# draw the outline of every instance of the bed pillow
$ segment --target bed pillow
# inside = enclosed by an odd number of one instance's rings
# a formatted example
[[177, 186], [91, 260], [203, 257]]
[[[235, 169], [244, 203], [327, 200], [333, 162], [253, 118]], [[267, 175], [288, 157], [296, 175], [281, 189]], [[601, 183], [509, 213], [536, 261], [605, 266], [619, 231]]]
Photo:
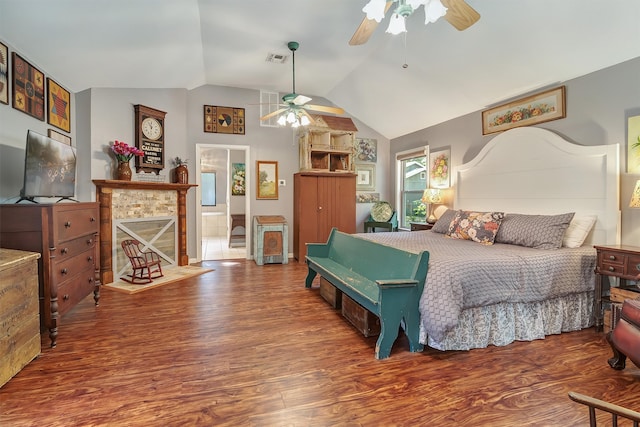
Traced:
[[540, 249], [557, 249], [562, 246], [564, 234], [574, 216], [574, 212], [556, 215], [543, 215], [507, 214], [504, 218], [496, 236], [495, 242], [522, 246]]
[[444, 234], [448, 232], [451, 223], [455, 217], [457, 210], [447, 209], [440, 217], [433, 226], [430, 231], [434, 232]]
[[595, 224], [597, 217], [595, 216], [574, 216], [565, 232], [563, 239], [562, 247], [575, 248], [581, 247], [587, 237]]
[[493, 245], [497, 232], [500, 227], [504, 214], [503, 212], [484, 212], [466, 211], [458, 210], [450, 224], [448, 231], [446, 235], [452, 238], [470, 240], [487, 245]]

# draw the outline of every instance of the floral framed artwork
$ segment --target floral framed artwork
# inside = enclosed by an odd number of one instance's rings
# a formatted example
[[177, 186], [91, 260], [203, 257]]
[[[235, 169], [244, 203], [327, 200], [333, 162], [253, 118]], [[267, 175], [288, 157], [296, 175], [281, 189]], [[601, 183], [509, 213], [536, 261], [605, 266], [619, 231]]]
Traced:
[[71, 127], [70, 108], [71, 105], [70, 92], [64, 89], [53, 80], [47, 77], [48, 123], [66, 132], [70, 132]]
[[245, 135], [245, 108], [240, 108], [226, 107], [220, 106], [204, 105], [204, 133], [211, 133], [238, 134]]
[[375, 164], [355, 164], [356, 182], [356, 191], [375, 191]]
[[257, 184], [256, 199], [269, 199], [278, 200], [278, 161], [256, 161], [256, 168]]
[[483, 135], [504, 131], [512, 128], [537, 124], [559, 119], [566, 117], [565, 97], [566, 89], [565, 85], [560, 87], [533, 95], [482, 111], [482, 123]]
[[13, 108], [21, 111], [41, 121], [45, 121], [45, 79], [44, 74], [21, 57], [16, 52], [12, 52], [12, 82]]
[[8, 49], [6, 45], [0, 43], [0, 103], [7, 104], [9, 103], [8, 86], [9, 79], [8, 78], [9, 65], [8, 54]]
[[368, 138], [356, 138], [355, 143], [355, 162], [370, 162], [377, 163], [377, 140]]
[[71, 137], [68, 136], [58, 132], [52, 129], [48, 129], [48, 134], [49, 138], [53, 139], [60, 142], [64, 143], [68, 145], [73, 145], [71, 144], [72, 140]]
[[231, 192], [232, 196], [244, 196], [246, 191], [246, 182], [245, 178], [246, 176], [245, 167], [245, 163], [232, 163], [232, 185]]
[[380, 200], [380, 195], [379, 193], [375, 193], [357, 192], [356, 197], [356, 203], [374, 203]]
[[639, 116], [628, 117], [627, 139], [628, 137], [627, 166], [627, 172], [631, 174], [640, 174], [640, 114]]
[[443, 149], [445, 150], [430, 151], [429, 156], [429, 188], [448, 188], [450, 185], [450, 149]]

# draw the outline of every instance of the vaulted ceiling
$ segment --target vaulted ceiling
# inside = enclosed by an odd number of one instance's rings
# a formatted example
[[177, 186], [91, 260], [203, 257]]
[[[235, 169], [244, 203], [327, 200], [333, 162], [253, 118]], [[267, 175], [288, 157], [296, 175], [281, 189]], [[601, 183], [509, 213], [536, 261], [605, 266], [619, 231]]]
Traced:
[[385, 33], [389, 14], [366, 44], [352, 47], [347, 43], [365, 15], [361, 10], [367, 0], [0, 0], [0, 37], [74, 93], [89, 88], [194, 88], [207, 84], [290, 93], [292, 80], [291, 60], [281, 65], [265, 61], [269, 53], [288, 55], [287, 42], [296, 40], [301, 44], [296, 54], [296, 93], [324, 98], [390, 139], [397, 137], [535, 90], [547, 87], [640, 56], [640, 0], [466, 0], [482, 17], [476, 24], [461, 33], [443, 19], [425, 26], [422, 12], [408, 18], [406, 38]]

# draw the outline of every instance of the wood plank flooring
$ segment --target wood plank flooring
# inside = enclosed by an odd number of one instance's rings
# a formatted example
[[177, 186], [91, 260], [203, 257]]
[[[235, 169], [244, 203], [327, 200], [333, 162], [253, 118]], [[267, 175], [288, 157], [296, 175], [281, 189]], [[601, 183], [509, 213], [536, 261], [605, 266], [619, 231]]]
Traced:
[[295, 263], [258, 266], [252, 261], [233, 260], [202, 263], [216, 271], [130, 296], [103, 288], [100, 306], [95, 308], [90, 296], [62, 318], [57, 347], [52, 350], [44, 333], [42, 354], [0, 390], [0, 426], [442, 426], [569, 426], [588, 425], [588, 410], [566, 396], [572, 390], [638, 410], [640, 406], [640, 370], [630, 363], [625, 371], [614, 371], [606, 365], [611, 351], [601, 335], [589, 329], [536, 341], [462, 352], [442, 352], [428, 348], [422, 353], [409, 353], [406, 339], [396, 343], [389, 359], [378, 361], [373, 358], [375, 338], [364, 338], [321, 298], [317, 289], [304, 289], [305, 267]]

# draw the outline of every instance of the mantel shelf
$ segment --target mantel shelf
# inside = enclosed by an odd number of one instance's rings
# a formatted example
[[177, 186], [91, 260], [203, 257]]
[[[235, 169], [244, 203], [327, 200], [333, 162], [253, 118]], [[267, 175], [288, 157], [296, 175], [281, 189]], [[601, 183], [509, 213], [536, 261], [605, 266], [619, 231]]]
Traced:
[[166, 183], [149, 182], [139, 181], [108, 180], [107, 180], [91, 180], [97, 187], [127, 189], [165, 190], [187, 190], [192, 187], [196, 187], [198, 184], [188, 184]]

